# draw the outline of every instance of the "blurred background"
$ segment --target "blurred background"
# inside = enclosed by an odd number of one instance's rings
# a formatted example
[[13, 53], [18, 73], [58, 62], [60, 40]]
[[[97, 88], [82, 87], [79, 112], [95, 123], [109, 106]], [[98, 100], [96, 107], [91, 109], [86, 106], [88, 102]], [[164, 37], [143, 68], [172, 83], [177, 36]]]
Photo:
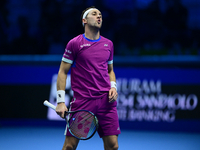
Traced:
[[[43, 101], [48, 99], [51, 103], [56, 104], [56, 80], [60, 62], [66, 46], [69, 40], [78, 35], [84, 33], [80, 17], [83, 10], [88, 7], [94, 6], [102, 12], [103, 24], [101, 31], [101, 35], [113, 41], [115, 50], [114, 57], [114, 70], [116, 74], [119, 98], [117, 107], [122, 134], [119, 137], [120, 144], [122, 149], [130, 149], [131, 146], [139, 150], [148, 149], [160, 149], [160, 145], [164, 150], [172, 149], [189, 150], [199, 150], [200, 132], [200, 106], [199, 102], [200, 96], [200, 1], [196, 0], [76, 0], [0, 0], [0, 101], [1, 105], [0, 114], [0, 149], [14, 149], [61, 149], [64, 138], [63, 134], [65, 126], [65, 122], [58, 117], [55, 112], [42, 105]], [[68, 106], [73, 94], [70, 84], [70, 71], [68, 74], [66, 89], [66, 105]], [[104, 149], [96, 134], [91, 143], [96, 147]], [[85, 145], [81, 145], [82, 149], [87, 149], [87, 141]], [[9, 144], [11, 140], [15, 144]]]
[[0, 19], [1, 19], [0, 42], [1, 54], [62, 54], [66, 44], [71, 38], [84, 32], [83, 31], [80, 17], [83, 10], [88, 7], [93, 5], [100, 9], [103, 15], [103, 26], [101, 32], [102, 35], [113, 40], [115, 47], [115, 55], [120, 56], [132, 55], [132, 56], [155, 55], [199, 55], [200, 41], [200, 15], [200, 3], [196, 0], [116, 0], [100, 0], [102, 1], [94, 0], [32, 0], [28, 1], [22, 0], [1, 0]]

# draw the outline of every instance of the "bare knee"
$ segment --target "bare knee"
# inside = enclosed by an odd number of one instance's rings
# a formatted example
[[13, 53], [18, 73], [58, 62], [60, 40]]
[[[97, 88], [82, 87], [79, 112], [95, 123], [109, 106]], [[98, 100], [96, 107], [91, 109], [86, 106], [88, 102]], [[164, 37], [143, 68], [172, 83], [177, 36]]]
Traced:
[[62, 150], [75, 150], [75, 147], [73, 145], [69, 145], [67, 144], [63, 146]]
[[106, 145], [105, 146], [105, 150], [118, 150], [119, 146], [118, 147], [118, 143], [111, 143]]
[[73, 145], [67, 144], [65, 145], [64, 145], [62, 150], [76, 150], [77, 146], [78, 145]]
[[103, 137], [104, 145], [104, 149], [107, 150], [118, 150], [119, 147], [118, 144], [117, 136], [106, 136], [108, 137]]
[[79, 140], [73, 137], [70, 137], [66, 136], [64, 144], [62, 150], [76, 150], [76, 148], [78, 144]]
[[105, 146], [105, 150], [118, 150], [118, 145], [110, 145], [106, 147]]

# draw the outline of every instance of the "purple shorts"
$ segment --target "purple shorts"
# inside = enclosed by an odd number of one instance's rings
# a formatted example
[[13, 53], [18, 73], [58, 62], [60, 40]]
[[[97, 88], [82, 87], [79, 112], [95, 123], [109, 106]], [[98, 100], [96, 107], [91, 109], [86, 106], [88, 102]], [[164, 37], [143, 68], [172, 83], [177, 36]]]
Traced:
[[[109, 103], [108, 94], [109, 93], [105, 93], [101, 98], [97, 99], [78, 99], [74, 98], [72, 102], [70, 104], [70, 111], [80, 110], [82, 109], [87, 110], [92, 112], [97, 116], [99, 123], [98, 133], [100, 137], [112, 135], [117, 135], [121, 133], [119, 125], [118, 115], [116, 105], [117, 107], [117, 102]], [[65, 135], [70, 136], [72, 136], [66, 127]]]

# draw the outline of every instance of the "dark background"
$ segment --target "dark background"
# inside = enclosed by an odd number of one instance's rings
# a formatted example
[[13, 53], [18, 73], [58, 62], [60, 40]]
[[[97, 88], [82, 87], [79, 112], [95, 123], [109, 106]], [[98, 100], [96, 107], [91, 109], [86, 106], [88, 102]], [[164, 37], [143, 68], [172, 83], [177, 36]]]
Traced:
[[83, 10], [88, 7], [93, 5], [101, 11], [103, 16], [103, 24], [101, 32], [102, 35], [112, 40], [115, 46], [115, 55], [134, 55], [138, 56], [145, 55], [199, 55], [200, 41], [200, 2], [196, 0], [108, 0], [110, 1], [102, 0], [31, 0], [1, 0], [0, 5], [0, 54], [62, 54], [67, 42], [72, 38], [84, 32], [82, 26], [80, 17]]

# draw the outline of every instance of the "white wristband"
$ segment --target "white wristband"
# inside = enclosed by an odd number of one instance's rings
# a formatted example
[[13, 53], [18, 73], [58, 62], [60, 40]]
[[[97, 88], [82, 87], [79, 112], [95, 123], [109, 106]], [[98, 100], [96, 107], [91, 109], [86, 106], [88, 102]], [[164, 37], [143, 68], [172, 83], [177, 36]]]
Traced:
[[111, 81], [110, 84], [111, 82], [111, 89], [113, 86], [116, 90], [117, 92], [117, 85], [115, 81]]
[[65, 91], [63, 90], [58, 90], [57, 93], [57, 103], [59, 103], [64, 102], [65, 104]]

